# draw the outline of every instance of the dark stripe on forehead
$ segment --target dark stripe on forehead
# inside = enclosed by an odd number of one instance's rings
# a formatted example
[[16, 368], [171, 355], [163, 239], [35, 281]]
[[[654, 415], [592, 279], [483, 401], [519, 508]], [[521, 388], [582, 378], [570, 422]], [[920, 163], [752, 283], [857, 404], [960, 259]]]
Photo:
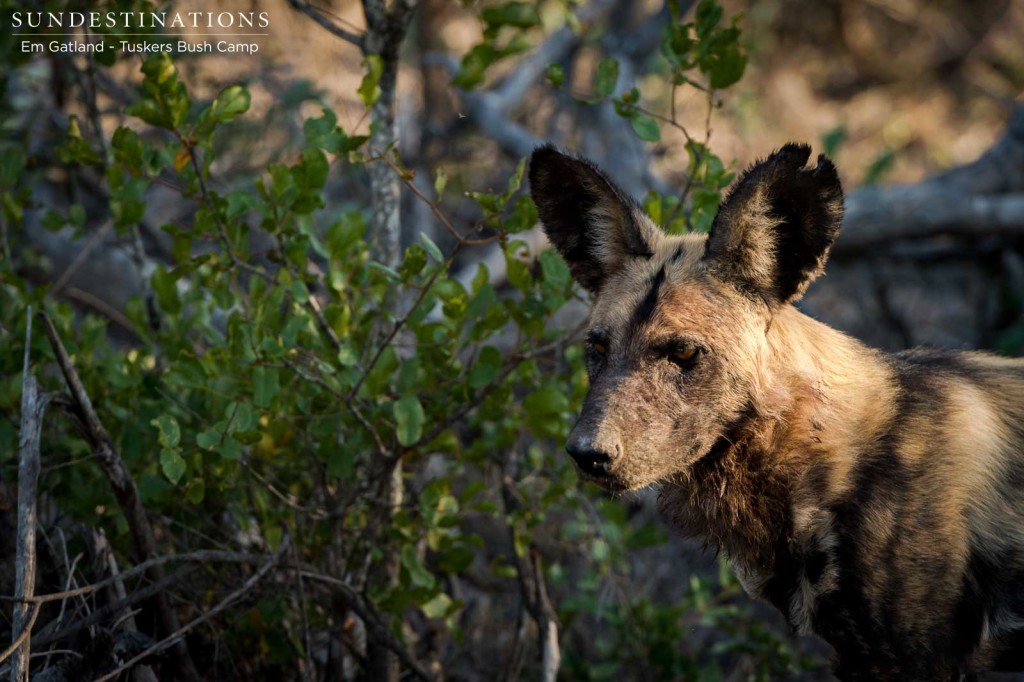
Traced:
[[652, 318], [657, 304], [659, 290], [665, 278], [665, 268], [663, 265], [653, 279], [650, 288], [633, 313], [630, 324], [630, 329], [634, 332]]

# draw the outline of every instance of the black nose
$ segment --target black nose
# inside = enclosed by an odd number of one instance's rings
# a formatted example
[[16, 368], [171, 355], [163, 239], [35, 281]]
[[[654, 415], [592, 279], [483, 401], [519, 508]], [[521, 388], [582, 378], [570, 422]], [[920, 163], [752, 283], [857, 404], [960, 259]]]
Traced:
[[581, 439], [570, 439], [566, 446], [566, 450], [576, 463], [580, 470], [591, 477], [599, 478], [607, 476], [611, 466], [612, 458], [608, 453], [595, 447], [589, 440]]

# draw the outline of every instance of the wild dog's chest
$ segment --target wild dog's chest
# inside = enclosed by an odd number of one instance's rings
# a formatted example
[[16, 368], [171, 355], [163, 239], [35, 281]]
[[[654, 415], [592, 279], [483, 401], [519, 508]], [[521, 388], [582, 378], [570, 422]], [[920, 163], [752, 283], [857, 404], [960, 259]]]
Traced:
[[[726, 556], [747, 593], [753, 597], [767, 600], [782, 612], [795, 630], [804, 634], [811, 631], [818, 600], [838, 587], [837, 551], [838, 539], [834, 531], [831, 513], [813, 505], [795, 504], [788, 485], [779, 477], [765, 473], [758, 477], [758, 485], [712, 475], [700, 481], [692, 480], [689, 486], [667, 486], [662, 490], [661, 506], [683, 532], [714, 547]], [[737, 494], [742, 491], [749, 494], [741, 497]]]

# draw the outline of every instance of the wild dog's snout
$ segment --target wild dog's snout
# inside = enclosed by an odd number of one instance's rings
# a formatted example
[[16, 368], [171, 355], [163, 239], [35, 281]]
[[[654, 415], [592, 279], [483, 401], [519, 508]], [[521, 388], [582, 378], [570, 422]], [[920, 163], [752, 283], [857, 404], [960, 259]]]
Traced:
[[609, 449], [596, 444], [589, 434], [573, 431], [566, 445], [566, 450], [583, 473], [595, 478], [606, 477], [610, 472], [613, 456]]

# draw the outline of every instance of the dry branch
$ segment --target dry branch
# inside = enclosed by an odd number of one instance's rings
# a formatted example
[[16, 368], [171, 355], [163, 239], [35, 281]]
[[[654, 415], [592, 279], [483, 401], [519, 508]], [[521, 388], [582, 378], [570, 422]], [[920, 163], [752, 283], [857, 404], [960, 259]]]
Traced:
[[194, 619], [184, 626], [150, 646], [111, 672], [99, 678], [94, 682], [104, 682], [114, 679], [119, 676], [121, 672], [128, 670], [148, 657], [172, 647], [181, 642], [187, 633], [202, 624], [210, 620], [231, 606], [251, 591], [278, 563], [281, 557], [290, 545], [291, 536], [286, 532], [282, 538], [279, 547], [265, 563], [237, 589], [204, 614]]
[[[85, 427], [85, 434], [103, 470], [128, 525], [139, 562], [156, 556], [156, 545], [152, 527], [147, 517], [134, 480], [121, 459], [92, 405], [91, 401], [50, 319], [44, 312], [39, 312], [43, 325], [75, 404], [77, 415]], [[181, 628], [166, 593], [161, 592], [152, 599], [151, 607], [155, 613], [160, 637], [167, 637]], [[184, 642], [179, 640], [175, 646], [175, 664], [182, 679], [198, 681], [199, 677]], [[147, 578], [153, 583], [163, 582], [164, 576], [161, 566], [155, 565], [147, 573]]]
[[[35, 543], [37, 519], [36, 501], [40, 462], [40, 441], [43, 417], [50, 398], [49, 394], [40, 394], [37, 382], [31, 371], [32, 310], [30, 305], [27, 312], [22, 388], [19, 448], [18, 512], [15, 595], [23, 599], [32, 597], [35, 589], [36, 565]], [[18, 603], [14, 610], [11, 682], [27, 682], [29, 678], [30, 656], [30, 632], [38, 613], [38, 608], [30, 608], [28, 603]]]
[[855, 256], [897, 240], [929, 238], [940, 235], [976, 237], [994, 235], [1019, 239], [1024, 238], [1024, 106], [1013, 113], [1003, 136], [975, 162], [958, 167], [917, 184], [885, 187], [869, 186], [852, 193], [847, 198], [843, 232], [832, 252], [838, 256]]

